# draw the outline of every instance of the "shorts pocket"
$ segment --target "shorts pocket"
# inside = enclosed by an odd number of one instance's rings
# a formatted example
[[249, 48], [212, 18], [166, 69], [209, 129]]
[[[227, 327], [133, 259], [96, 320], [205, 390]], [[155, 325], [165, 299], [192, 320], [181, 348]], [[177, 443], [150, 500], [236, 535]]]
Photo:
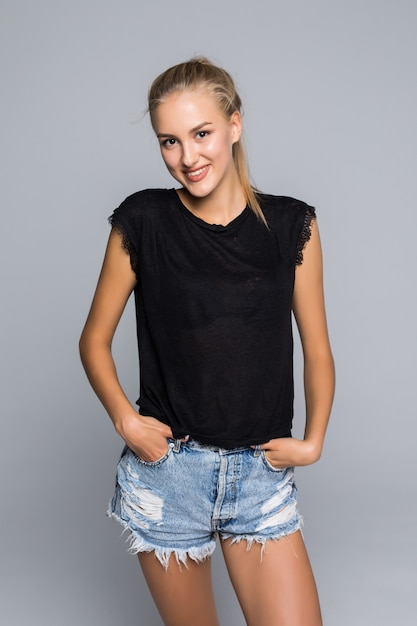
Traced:
[[273, 465], [268, 459], [266, 455], [267, 451], [263, 450], [261, 450], [261, 452], [260, 456], [264, 464], [268, 470], [273, 472], [276, 473], [282, 473], [282, 474], [286, 472], [287, 468], [278, 468]]
[[173, 450], [174, 445], [171, 443], [168, 444], [168, 449], [167, 451], [161, 458], [154, 461], [146, 461], [137, 456], [133, 451], [131, 451], [134, 457], [138, 463], [144, 466], [151, 467], [156, 467], [161, 465], [167, 461], [167, 460], [170, 456]]

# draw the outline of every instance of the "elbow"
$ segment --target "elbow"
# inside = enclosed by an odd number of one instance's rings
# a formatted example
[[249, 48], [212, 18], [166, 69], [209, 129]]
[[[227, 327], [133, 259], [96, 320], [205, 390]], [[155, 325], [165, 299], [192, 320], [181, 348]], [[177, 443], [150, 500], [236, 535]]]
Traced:
[[102, 333], [98, 332], [87, 325], [82, 332], [78, 344], [81, 361], [85, 369], [92, 363], [96, 362], [102, 358], [103, 354], [111, 352], [111, 342]]
[[312, 459], [311, 463], [313, 464], [318, 462], [321, 458], [323, 449], [322, 445], [316, 449], [313, 453], [312, 455]]
[[305, 369], [318, 370], [325, 372], [334, 379], [335, 377], [335, 366], [333, 356], [331, 350], [322, 349], [313, 353], [304, 353], [304, 363]]
[[323, 448], [323, 441], [319, 441], [321, 442], [313, 442], [311, 443], [308, 455], [308, 464], [312, 464], [316, 463], [321, 459]]
[[85, 330], [82, 331], [78, 344], [79, 353], [82, 364], [85, 365], [86, 357], [87, 359], [88, 347], [88, 339], [86, 335]]
[[88, 327], [87, 324], [83, 330], [79, 339], [78, 345], [80, 357], [84, 367], [86, 363], [90, 354], [94, 351], [94, 347], [97, 343], [97, 339]]

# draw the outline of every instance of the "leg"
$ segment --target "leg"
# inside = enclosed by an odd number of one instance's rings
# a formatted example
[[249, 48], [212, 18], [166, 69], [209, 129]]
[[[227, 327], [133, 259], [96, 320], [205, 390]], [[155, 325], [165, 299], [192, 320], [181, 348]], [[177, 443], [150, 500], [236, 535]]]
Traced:
[[163, 567], [152, 552], [142, 552], [138, 556], [146, 580], [158, 610], [166, 626], [219, 626], [211, 580], [211, 562], [209, 558], [198, 564], [191, 559], [187, 559], [187, 566], [179, 565], [172, 554], [167, 571]]
[[222, 540], [222, 548], [230, 578], [245, 616], [248, 626], [321, 626], [322, 622], [316, 586], [308, 557], [300, 531], [275, 541], [267, 540], [263, 554], [261, 544], [254, 543], [248, 551], [246, 541], [232, 543], [230, 539]]

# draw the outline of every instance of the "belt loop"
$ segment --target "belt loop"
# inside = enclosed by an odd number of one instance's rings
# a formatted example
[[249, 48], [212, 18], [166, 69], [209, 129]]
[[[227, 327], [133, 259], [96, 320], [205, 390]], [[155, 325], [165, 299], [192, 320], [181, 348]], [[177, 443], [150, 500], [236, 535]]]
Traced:
[[181, 439], [175, 439], [173, 449], [174, 452], [178, 453], [180, 452], [181, 444]]
[[254, 457], [259, 457], [261, 453], [261, 444], [257, 444], [255, 447], [254, 452]]

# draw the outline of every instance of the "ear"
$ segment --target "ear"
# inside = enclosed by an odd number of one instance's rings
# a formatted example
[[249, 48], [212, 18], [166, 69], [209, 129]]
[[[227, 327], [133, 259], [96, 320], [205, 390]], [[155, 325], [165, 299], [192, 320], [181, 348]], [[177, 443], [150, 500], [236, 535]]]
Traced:
[[234, 144], [238, 142], [241, 136], [242, 132], [242, 120], [240, 112], [236, 111], [231, 115], [230, 120], [232, 143]]

